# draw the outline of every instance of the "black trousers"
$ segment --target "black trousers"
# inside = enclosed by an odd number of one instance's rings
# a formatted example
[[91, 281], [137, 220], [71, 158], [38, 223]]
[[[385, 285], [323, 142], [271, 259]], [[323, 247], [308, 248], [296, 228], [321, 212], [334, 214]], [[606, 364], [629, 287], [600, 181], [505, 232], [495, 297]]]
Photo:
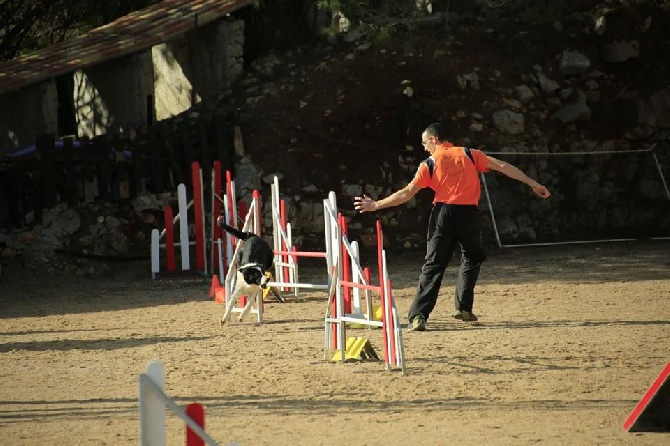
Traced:
[[418, 289], [409, 311], [409, 320], [420, 313], [427, 319], [435, 307], [444, 273], [458, 243], [461, 249], [461, 262], [455, 286], [455, 309], [472, 312], [474, 300], [474, 290], [482, 263], [486, 258], [481, 242], [481, 235], [479, 213], [477, 206], [436, 203], [432, 209], [429, 220], [427, 238], [427, 248], [425, 260], [419, 279]]

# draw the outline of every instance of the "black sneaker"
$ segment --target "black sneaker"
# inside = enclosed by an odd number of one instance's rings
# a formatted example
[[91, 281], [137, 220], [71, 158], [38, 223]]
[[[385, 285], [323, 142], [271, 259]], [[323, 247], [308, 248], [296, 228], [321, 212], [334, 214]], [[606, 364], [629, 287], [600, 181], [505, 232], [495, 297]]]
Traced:
[[425, 331], [425, 327], [426, 321], [425, 317], [421, 314], [419, 314], [415, 316], [410, 320], [410, 325], [409, 330], [412, 331]]
[[464, 321], [465, 322], [473, 322], [478, 320], [478, 317], [473, 313], [467, 311], [461, 310], [454, 312], [453, 316], [455, 319]]

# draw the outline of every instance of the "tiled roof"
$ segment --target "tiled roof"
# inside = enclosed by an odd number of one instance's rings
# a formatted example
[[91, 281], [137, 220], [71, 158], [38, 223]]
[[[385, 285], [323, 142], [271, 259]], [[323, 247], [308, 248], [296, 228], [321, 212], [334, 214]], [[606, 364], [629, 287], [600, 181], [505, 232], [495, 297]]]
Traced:
[[81, 36], [11, 60], [0, 62], [0, 94], [6, 93], [92, 65], [149, 48], [196, 27], [209, 23], [228, 13], [232, 12], [252, 3], [252, 0], [165, 0], [150, 7], [134, 12]]

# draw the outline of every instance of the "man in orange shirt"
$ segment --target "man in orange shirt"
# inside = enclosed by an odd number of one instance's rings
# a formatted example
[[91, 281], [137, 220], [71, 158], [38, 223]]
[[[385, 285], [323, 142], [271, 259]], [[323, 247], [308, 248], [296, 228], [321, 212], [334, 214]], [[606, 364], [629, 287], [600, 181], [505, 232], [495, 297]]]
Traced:
[[551, 195], [547, 188], [532, 179], [515, 166], [493, 158], [478, 150], [455, 146], [446, 140], [447, 132], [445, 125], [435, 123], [427, 127], [422, 134], [422, 145], [431, 156], [420, 164], [414, 178], [408, 185], [385, 198], [376, 201], [367, 196], [355, 197], [354, 208], [360, 212], [369, 212], [399, 205], [409, 201], [420, 189], [428, 187], [434, 190], [435, 195], [428, 225], [426, 258], [419, 279], [419, 285], [408, 314], [411, 331], [423, 331], [430, 314], [435, 307], [444, 272], [458, 242], [462, 252], [461, 263], [456, 284], [454, 318], [464, 321], [476, 321], [477, 317], [473, 312], [474, 290], [482, 262], [486, 257], [481, 241], [478, 205], [480, 194], [479, 172], [498, 171], [529, 186], [536, 195], [545, 200]]

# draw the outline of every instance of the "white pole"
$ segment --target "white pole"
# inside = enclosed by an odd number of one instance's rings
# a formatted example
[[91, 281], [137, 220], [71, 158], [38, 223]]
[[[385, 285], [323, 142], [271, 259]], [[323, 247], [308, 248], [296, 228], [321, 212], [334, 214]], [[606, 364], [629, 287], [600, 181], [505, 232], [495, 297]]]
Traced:
[[[199, 230], [202, 235], [202, 259], [204, 267], [203, 274], [208, 275], [207, 243], [205, 231], [206, 224], [205, 223], [205, 219], [206, 215], [205, 211], [204, 192], [204, 186], [203, 181], [202, 168], [198, 165], [197, 178], [193, 181], [198, 181], [200, 189], [201, 217], [201, 224], [199, 228], [197, 226], [195, 229], [197, 235]], [[194, 222], [198, 220], [195, 217], [196, 210], [194, 205]], [[195, 204], [196, 198], [194, 195], [193, 200]], [[197, 246], [194, 251], [197, 252]], [[197, 242], [197, 236], [196, 239]]]
[[182, 270], [189, 270], [190, 268], [189, 250], [190, 248], [188, 236], [188, 204], [186, 194], [186, 186], [183, 184], [179, 184], [177, 189], [178, 199], [178, 205], [180, 217], [179, 223], [180, 225], [180, 246], [181, 252]]
[[160, 233], [158, 229], [153, 229], [151, 232], [151, 264], [152, 278], [155, 279], [160, 271]]
[[570, 156], [593, 155], [613, 154], [636, 153], [640, 153], [651, 152], [651, 149], [642, 149], [638, 150], [632, 150], [610, 151], [601, 151], [579, 152], [484, 152], [488, 155], [510, 155], [533, 156]]
[[[232, 235], [225, 231], [224, 232], [225, 250], [226, 255], [225, 258], [225, 264], [228, 269], [233, 262], [231, 255], [232, 249], [233, 251]], [[223, 195], [223, 201], [224, 219], [228, 225], [235, 226], [231, 222], [231, 212], [229, 200], [227, 195]]]
[[232, 203], [231, 216], [231, 222], [232, 222], [231, 226], [238, 228], [238, 223], [237, 204], [235, 188], [235, 182], [231, 179], [230, 186], [230, 202]]
[[[343, 319], [344, 316], [343, 287], [337, 284], [336, 299], [336, 316], [338, 320], [337, 327], [337, 334], [338, 346], [340, 350], [342, 363], [344, 363], [346, 359], [346, 332], [345, 334], [346, 325]], [[342, 256], [339, 256], [337, 263], [337, 272], [338, 282], [343, 276], [343, 265]], [[337, 251], [340, 251], [342, 236], [342, 229], [338, 223], [336, 236], [337, 238]]]
[[218, 261], [219, 273], [219, 279], [221, 280], [225, 280], [224, 271], [224, 262], [222, 248], [223, 247], [221, 238], [220, 238], [216, 240], [216, 244], [218, 255], [219, 263]]
[[[299, 283], [298, 274], [298, 265], [297, 260], [291, 255], [288, 256], [289, 272], [289, 276], [288, 281], [291, 283]], [[287, 223], [287, 236], [289, 241], [288, 246], [293, 247], [292, 242], [292, 228], [291, 223]], [[297, 300], [299, 297], [299, 288], [295, 287], [294, 290], [294, 296]]]
[[326, 265], [327, 271], [328, 283], [332, 283], [332, 269], [333, 265], [332, 260], [332, 240], [330, 220], [329, 204], [328, 200], [324, 199], [323, 202], [324, 226], [325, 249], [326, 255]]
[[[352, 251], [352, 255], [350, 256], [352, 265], [356, 265], [358, 267], [352, 268], [352, 276], [351, 280], [355, 283], [361, 283], [361, 279], [362, 275], [360, 271], [360, 263], [359, 246], [357, 241], [353, 241], [351, 244]], [[361, 305], [360, 292], [360, 288], [353, 288], [353, 295], [352, 310], [353, 314], [362, 314]]]
[[[140, 377], [140, 432], [142, 446], [165, 446], [166, 435], [165, 434], [165, 405], [158, 394], [145, 384]], [[145, 374], [161, 391], [164, 387], [164, 373], [163, 364], [159, 361], [154, 360], [148, 363]]]
[[661, 166], [655, 152], [652, 152], [653, 157], [664, 187], [665, 189], [666, 195], [670, 201], [670, 191], [667, 184], [662, 171]]

